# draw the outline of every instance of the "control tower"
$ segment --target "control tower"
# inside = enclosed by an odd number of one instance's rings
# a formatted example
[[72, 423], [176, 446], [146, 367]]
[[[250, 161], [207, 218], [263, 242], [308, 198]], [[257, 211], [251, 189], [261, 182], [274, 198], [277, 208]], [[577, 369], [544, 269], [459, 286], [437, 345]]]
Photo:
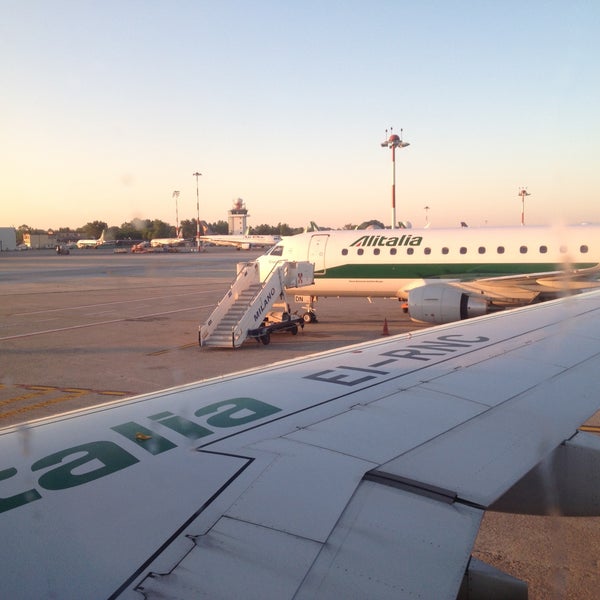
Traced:
[[245, 207], [244, 199], [238, 198], [233, 201], [233, 208], [228, 211], [228, 233], [231, 235], [242, 235], [246, 233], [247, 225], [248, 210]]

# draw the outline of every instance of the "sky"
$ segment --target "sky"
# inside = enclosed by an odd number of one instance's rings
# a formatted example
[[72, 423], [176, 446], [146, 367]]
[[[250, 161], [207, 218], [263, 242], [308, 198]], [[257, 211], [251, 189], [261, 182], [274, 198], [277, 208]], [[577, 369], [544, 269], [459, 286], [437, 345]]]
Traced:
[[179, 190], [178, 213], [180, 219], [225, 220], [234, 200], [242, 197], [249, 211], [249, 225], [285, 223], [298, 228], [312, 221], [332, 228], [374, 219], [391, 224], [392, 152], [381, 146], [392, 130], [411, 145], [396, 152], [396, 216], [415, 225], [450, 226], [519, 225], [522, 206], [519, 190], [526, 186], [525, 223], [600, 222], [600, 172], [597, 162], [600, 133], [600, 3], [594, 1], [478, 1], [234, 0], [0, 0], [0, 165], [0, 226], [47, 228], [79, 227], [97, 219], [117, 226], [137, 218], [160, 219], [175, 225], [177, 207], [172, 193]]

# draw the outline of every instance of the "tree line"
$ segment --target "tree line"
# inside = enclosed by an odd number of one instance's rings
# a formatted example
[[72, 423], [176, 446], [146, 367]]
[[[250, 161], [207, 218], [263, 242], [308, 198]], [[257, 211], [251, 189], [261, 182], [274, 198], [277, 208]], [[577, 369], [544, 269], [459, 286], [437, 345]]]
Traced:
[[[23, 243], [23, 233], [55, 235], [58, 240], [66, 242], [84, 238], [89, 239], [98, 239], [104, 230], [106, 240], [150, 240], [156, 238], [169, 238], [178, 236], [176, 227], [159, 219], [135, 219], [117, 226], [109, 226], [106, 222], [98, 220], [89, 222], [77, 229], [66, 227], [51, 230], [39, 229], [23, 224], [17, 228], [17, 244]], [[294, 228], [285, 223], [280, 223], [275, 226], [264, 224], [249, 228], [251, 234], [287, 236], [302, 232], [303, 228]], [[228, 223], [222, 219], [213, 223], [207, 223], [201, 222], [200, 233], [204, 234], [206, 229], [215, 234], [228, 234]], [[197, 223], [195, 219], [187, 219], [180, 222], [181, 233], [183, 238], [195, 238], [197, 230]]]

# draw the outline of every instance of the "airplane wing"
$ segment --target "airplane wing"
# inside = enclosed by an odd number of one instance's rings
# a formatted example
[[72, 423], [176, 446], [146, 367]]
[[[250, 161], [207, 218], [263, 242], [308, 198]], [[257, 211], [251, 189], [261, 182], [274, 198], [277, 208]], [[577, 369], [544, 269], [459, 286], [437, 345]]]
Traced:
[[556, 495], [559, 508], [571, 514], [600, 514], [590, 469], [599, 468], [600, 439], [576, 429], [600, 407], [596, 376], [600, 369], [600, 291], [358, 345], [138, 397], [0, 431], [0, 586], [5, 597], [107, 598], [455, 598], [473, 566], [469, 556], [485, 509], [491, 507], [541, 509], [545, 495], [511, 493], [516, 482], [529, 493], [540, 468], [568, 493]]
[[279, 240], [267, 236], [255, 235], [257, 236], [249, 235], [240, 236], [230, 235], [218, 235], [214, 236], [208, 235], [198, 237], [201, 241], [219, 246], [232, 246], [237, 248], [246, 250], [251, 249], [254, 247], [262, 247], [275, 245]]
[[200, 236], [199, 240], [203, 242], [213, 244], [218, 246], [242, 247], [242, 242], [237, 239], [227, 239], [228, 236], [213, 236], [208, 235], [204, 236]]
[[469, 281], [454, 282], [453, 286], [475, 293], [482, 293], [493, 299], [532, 297], [545, 293], [556, 293], [575, 292], [600, 287], [600, 265], [591, 268], [502, 276], [485, 278]]

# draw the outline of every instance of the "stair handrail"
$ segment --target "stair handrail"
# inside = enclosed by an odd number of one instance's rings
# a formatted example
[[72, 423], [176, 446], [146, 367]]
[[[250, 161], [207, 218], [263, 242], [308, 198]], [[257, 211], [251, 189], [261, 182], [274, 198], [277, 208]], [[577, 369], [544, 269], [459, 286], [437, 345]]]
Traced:
[[[260, 326], [273, 304], [284, 296], [285, 292], [285, 274], [287, 261], [284, 260], [276, 262], [270, 270], [268, 275], [262, 279], [260, 288], [249, 302], [247, 309], [240, 319], [238, 325], [243, 334], [239, 341], [240, 346], [246, 338], [248, 330], [255, 329]], [[256, 306], [259, 301], [260, 305]]]
[[[260, 276], [261, 263], [255, 261], [244, 263], [238, 263], [238, 273], [228, 292], [217, 305], [204, 325], [200, 328], [199, 337], [201, 347], [209, 339], [243, 291], [247, 290], [253, 285], [259, 285], [258, 289], [249, 300], [247, 308], [236, 326], [232, 327], [231, 336], [232, 347], [238, 347], [245, 341], [248, 330], [257, 328], [262, 322], [262, 316], [267, 314], [268, 310], [279, 299], [284, 298], [286, 286], [296, 287], [313, 283], [314, 264], [306, 262], [287, 261], [282, 259], [270, 264], [270, 269], [266, 275]], [[276, 277], [278, 281], [265, 293], [265, 289]], [[263, 295], [261, 307], [254, 306]]]
[[[203, 341], [208, 339], [214, 331], [233, 303], [236, 301], [238, 292], [248, 287], [253, 283], [260, 283], [260, 274], [258, 262], [249, 262], [240, 268], [228, 291], [222, 299], [216, 305], [206, 322], [201, 326], [199, 335], [200, 345], [203, 345]], [[245, 277], [250, 277], [250, 280], [244, 281]], [[246, 284], [244, 288], [242, 283]]]

